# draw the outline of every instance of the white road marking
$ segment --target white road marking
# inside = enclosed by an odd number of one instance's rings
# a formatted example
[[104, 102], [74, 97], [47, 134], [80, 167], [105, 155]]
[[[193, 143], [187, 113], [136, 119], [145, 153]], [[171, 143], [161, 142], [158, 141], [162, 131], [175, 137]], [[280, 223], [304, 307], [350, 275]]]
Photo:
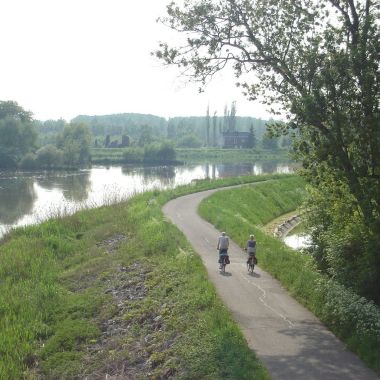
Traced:
[[[257, 284], [249, 279], [244, 271], [241, 271], [241, 272], [243, 279], [249, 283], [257, 288], [262, 294], [262, 296], [259, 296], [259, 299], [262, 304], [282, 319], [289, 324], [290, 328], [294, 326], [294, 323], [281, 313], [276, 310], [272, 307], [265, 301], [266, 295], [266, 291], [261, 287]], [[241, 265], [244, 266], [244, 264]]]

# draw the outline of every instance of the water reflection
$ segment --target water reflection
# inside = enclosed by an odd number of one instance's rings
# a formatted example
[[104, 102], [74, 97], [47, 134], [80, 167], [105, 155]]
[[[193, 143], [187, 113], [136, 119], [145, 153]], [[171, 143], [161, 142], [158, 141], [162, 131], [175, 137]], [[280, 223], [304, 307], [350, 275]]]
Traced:
[[37, 184], [45, 189], [50, 190], [58, 189], [61, 190], [64, 198], [71, 201], [81, 202], [86, 200], [91, 187], [90, 178], [90, 171], [82, 171], [73, 173], [52, 172], [46, 173], [46, 176], [37, 178], [36, 181]]
[[305, 234], [295, 234], [293, 235], [289, 235], [284, 238], [284, 240], [285, 244], [294, 249], [299, 250], [303, 248], [307, 248], [311, 244], [311, 240], [309, 235]]
[[146, 186], [150, 186], [150, 184], [159, 180], [159, 186], [172, 186], [174, 182], [176, 175], [176, 166], [153, 166], [155, 167], [147, 166], [142, 167], [122, 167], [122, 173], [126, 175], [141, 176], [143, 185]]
[[7, 180], [0, 178], [0, 224], [6, 225], [10, 225], [14, 223], [24, 214], [30, 213], [33, 208], [33, 204], [37, 196], [36, 192], [33, 185], [33, 180], [29, 178], [10, 178]]
[[195, 179], [209, 178], [213, 179], [241, 175], [256, 175], [266, 173], [287, 173], [293, 171], [289, 165], [276, 163], [251, 163], [247, 164], [213, 164], [178, 166], [135, 167], [129, 166], [100, 166], [87, 170], [75, 172], [41, 172], [37, 173], [17, 172], [0, 172], [0, 238], [9, 227], [37, 223], [52, 216], [72, 213], [83, 207], [93, 207], [130, 197], [136, 193], [156, 188], [165, 189], [189, 183]]

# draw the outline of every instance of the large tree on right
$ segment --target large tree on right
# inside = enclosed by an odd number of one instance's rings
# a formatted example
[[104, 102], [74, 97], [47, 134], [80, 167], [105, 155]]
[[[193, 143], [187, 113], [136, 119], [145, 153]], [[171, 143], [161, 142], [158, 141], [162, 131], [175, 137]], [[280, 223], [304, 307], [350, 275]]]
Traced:
[[228, 66], [233, 68], [238, 84], [250, 99], [258, 98], [274, 109], [286, 113], [289, 123], [273, 125], [270, 129], [273, 134], [294, 133], [294, 152], [303, 165], [305, 175], [312, 186], [308, 205], [316, 256], [321, 267], [342, 282], [380, 302], [380, 178], [379, 65], [380, 48], [379, 35], [379, 4], [374, 0], [184, 0], [180, 6], [173, 2], [167, 7], [167, 16], [161, 21], [184, 35], [183, 44], [177, 47], [162, 42], [156, 56], [167, 64], [180, 66], [184, 74], [204, 85], [214, 74]]

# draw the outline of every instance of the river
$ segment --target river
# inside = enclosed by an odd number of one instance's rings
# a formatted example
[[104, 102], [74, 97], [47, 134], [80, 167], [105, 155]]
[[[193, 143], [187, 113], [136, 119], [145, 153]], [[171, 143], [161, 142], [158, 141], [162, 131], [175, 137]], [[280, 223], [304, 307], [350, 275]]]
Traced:
[[293, 167], [289, 164], [269, 162], [271, 163], [241, 164], [211, 164], [176, 166], [108, 166], [95, 166], [90, 169], [75, 171], [58, 171], [32, 172], [20, 171], [16, 172], [0, 171], [0, 237], [4, 235], [8, 230], [15, 227], [38, 223], [51, 217], [70, 214], [85, 207], [95, 207], [121, 200], [126, 199], [137, 193], [155, 188], [162, 189], [172, 188], [180, 185], [187, 184], [196, 179], [213, 178], [222, 178], [230, 176], [271, 173], [292, 173]]

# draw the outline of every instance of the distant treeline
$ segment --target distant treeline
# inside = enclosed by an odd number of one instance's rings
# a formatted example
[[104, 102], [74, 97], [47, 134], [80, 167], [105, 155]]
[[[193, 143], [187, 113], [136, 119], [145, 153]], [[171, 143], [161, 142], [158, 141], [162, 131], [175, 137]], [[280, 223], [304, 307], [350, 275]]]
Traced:
[[75, 123], [84, 123], [88, 125], [94, 136], [119, 135], [127, 134], [134, 139], [137, 139], [140, 135], [142, 127], [147, 126], [150, 128], [152, 133], [157, 137], [166, 138], [167, 134], [167, 121], [165, 118], [153, 115], [133, 113], [121, 113], [123, 114], [118, 114], [95, 116], [80, 115], [71, 120]]
[[[131, 145], [139, 146], [143, 146], [157, 140], [166, 139], [173, 141], [176, 146], [183, 147], [222, 146], [221, 136], [224, 131], [230, 130], [231, 124], [231, 116], [211, 116], [207, 115], [203, 116], [175, 117], [167, 119], [153, 115], [140, 114], [134, 113], [125, 113], [121, 114], [94, 116], [81, 115], [74, 118], [71, 123], [83, 123], [87, 125], [92, 133], [99, 143], [99, 147], [108, 146], [107, 136], [111, 138], [111, 142], [115, 140], [120, 143], [121, 137], [126, 135], [129, 137]], [[265, 134], [267, 120], [251, 117], [244, 117], [233, 115], [233, 130], [241, 132], [246, 132], [253, 131], [255, 138], [259, 145], [266, 139]], [[57, 129], [62, 128], [60, 121], [45, 121], [40, 130], [46, 139], [48, 134], [57, 132]], [[280, 143], [280, 145], [290, 145]]]
[[[96, 116], [79, 115], [69, 122], [62, 119], [56, 120], [39, 121], [34, 119], [31, 112], [25, 110], [14, 101], [0, 101], [0, 167], [33, 169], [72, 168], [91, 164], [91, 149], [96, 148], [112, 148], [127, 148], [132, 150], [122, 159], [146, 162], [176, 162], [175, 148], [227, 148], [226, 137], [223, 133], [228, 132], [233, 139], [233, 147], [238, 148], [264, 149], [270, 151], [289, 147], [290, 141], [289, 137], [269, 138], [265, 133], [267, 121], [251, 117], [236, 117], [236, 105], [234, 101], [230, 110], [226, 107], [223, 117], [210, 116], [209, 109], [204, 117], [176, 117], [168, 119], [154, 115], [130, 113]], [[244, 142], [238, 141], [236, 136], [245, 136]]]
[[[179, 137], [188, 134], [193, 133], [195, 134], [204, 141], [207, 137], [207, 116], [193, 116], [189, 117], [178, 117], [170, 118], [167, 123], [168, 137]], [[257, 139], [261, 141], [266, 130], [266, 124], [269, 120], [264, 120], [252, 117], [235, 116], [236, 121], [235, 130], [242, 132], [248, 132], [253, 127]], [[214, 125], [216, 125], [216, 130], [218, 135], [223, 131], [227, 130], [228, 128], [226, 117], [220, 116], [210, 116], [210, 129], [212, 130]]]

